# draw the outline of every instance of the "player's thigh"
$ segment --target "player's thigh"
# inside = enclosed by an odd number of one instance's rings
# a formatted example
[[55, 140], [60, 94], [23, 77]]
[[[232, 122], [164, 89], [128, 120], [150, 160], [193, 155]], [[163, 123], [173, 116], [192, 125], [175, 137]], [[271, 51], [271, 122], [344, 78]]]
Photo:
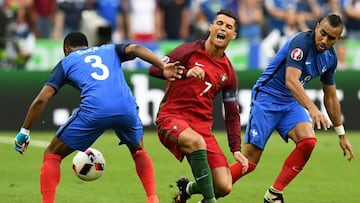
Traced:
[[179, 137], [181, 132], [190, 127], [186, 120], [184, 119], [172, 116], [168, 116], [157, 120], [157, 122], [156, 122], [159, 139], [162, 144], [179, 160], [182, 161], [185, 155], [185, 154], [181, 149], [179, 145]]

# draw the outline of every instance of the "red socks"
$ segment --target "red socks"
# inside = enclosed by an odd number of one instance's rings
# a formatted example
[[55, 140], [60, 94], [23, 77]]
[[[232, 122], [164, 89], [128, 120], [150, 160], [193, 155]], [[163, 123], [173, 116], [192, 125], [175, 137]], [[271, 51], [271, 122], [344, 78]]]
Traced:
[[[296, 147], [292, 153], [288, 156], [280, 173], [274, 183], [273, 188], [279, 191], [283, 191], [286, 186], [290, 183], [303, 168], [307, 162], [315, 146], [316, 142], [316, 137], [306, 138], [301, 140], [297, 142]], [[246, 173], [242, 175], [242, 170], [243, 166], [238, 161], [230, 166], [230, 169], [233, 181], [233, 184], [239, 179], [243, 176], [251, 172], [256, 169], [256, 164], [249, 162], [249, 167]]]
[[[51, 154], [45, 154], [44, 157], [43, 162], [40, 173], [40, 186], [42, 197], [42, 203], [54, 203], [56, 188], [60, 180], [60, 168], [61, 158], [59, 155]], [[146, 192], [147, 198], [147, 203], [157, 203], [159, 202], [158, 198], [156, 194], [156, 187], [155, 180], [154, 169], [152, 161], [144, 149], [138, 151], [134, 154], [132, 156], [135, 163], [137, 173], [141, 181]]]
[[283, 191], [286, 186], [295, 178], [298, 173], [300, 173], [303, 168], [307, 162], [315, 146], [316, 142], [316, 138], [314, 137], [309, 137], [311, 138], [306, 138], [301, 140], [296, 143], [296, 147], [294, 150], [287, 158], [280, 173], [275, 181], [274, 185], [273, 183], [273, 188], [279, 191]]
[[40, 173], [40, 188], [42, 196], [42, 203], [54, 203], [56, 188], [60, 180], [60, 168], [61, 158], [59, 155], [53, 154], [45, 154], [44, 157], [43, 162]]
[[136, 171], [139, 177], [146, 192], [147, 198], [147, 203], [158, 203], [159, 201], [156, 194], [156, 189], [155, 176], [154, 167], [152, 161], [148, 155], [145, 149], [141, 149], [143, 150], [139, 150], [134, 154], [132, 154], [133, 159], [135, 163]]
[[244, 174], [242, 173], [242, 169], [243, 167], [241, 163], [237, 162], [230, 166], [230, 170], [232, 177], [232, 182], [233, 184], [239, 179], [243, 176], [251, 172], [256, 169], [256, 164], [250, 162], [248, 163], [249, 167], [246, 173]]

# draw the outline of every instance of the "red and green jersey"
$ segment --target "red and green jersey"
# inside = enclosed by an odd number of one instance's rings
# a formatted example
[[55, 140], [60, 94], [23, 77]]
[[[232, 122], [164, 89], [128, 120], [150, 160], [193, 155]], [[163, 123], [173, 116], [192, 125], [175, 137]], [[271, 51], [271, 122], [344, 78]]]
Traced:
[[[237, 76], [230, 61], [226, 55], [220, 58], [216, 59], [211, 58], [205, 50], [204, 45], [205, 41], [199, 40], [183, 44], [174, 49], [167, 57], [169, 62], [179, 61], [182, 66], [184, 66], [186, 71], [196, 66], [201, 67], [205, 72], [205, 77], [202, 81], [195, 78], [189, 78], [172, 81], [167, 81], [164, 98], [163, 97], [158, 114], [158, 119], [169, 116], [180, 116], [187, 119], [193, 128], [211, 128], [213, 121], [213, 100], [221, 91], [225, 109], [225, 119], [227, 126], [229, 137], [234, 137], [232, 150], [239, 149], [240, 141], [240, 118], [236, 94], [238, 86]], [[158, 77], [162, 75], [158, 68], [152, 66], [149, 71], [151, 75]]]

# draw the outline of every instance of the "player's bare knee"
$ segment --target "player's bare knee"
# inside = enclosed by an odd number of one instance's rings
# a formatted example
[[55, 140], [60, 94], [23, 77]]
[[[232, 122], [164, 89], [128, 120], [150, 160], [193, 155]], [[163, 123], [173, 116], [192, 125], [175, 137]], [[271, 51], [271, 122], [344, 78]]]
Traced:
[[217, 187], [215, 187], [215, 192], [217, 197], [223, 197], [227, 195], [231, 192], [232, 188], [232, 183], [230, 182], [226, 183], [228, 184], [223, 183], [221, 186]]
[[127, 145], [128, 148], [131, 154], [134, 154], [139, 151], [144, 149], [142, 144], [138, 143], [140, 144], [132, 145]]
[[191, 145], [195, 147], [193, 148], [200, 149], [206, 149], [206, 144], [205, 140], [201, 137], [197, 138], [192, 140], [192, 144]]
[[196, 136], [186, 139], [182, 139], [180, 143], [179, 141], [179, 144], [183, 152], [184, 151], [190, 153], [194, 151], [200, 150], [202, 149], [206, 149], [206, 144], [204, 140], [201, 136]]

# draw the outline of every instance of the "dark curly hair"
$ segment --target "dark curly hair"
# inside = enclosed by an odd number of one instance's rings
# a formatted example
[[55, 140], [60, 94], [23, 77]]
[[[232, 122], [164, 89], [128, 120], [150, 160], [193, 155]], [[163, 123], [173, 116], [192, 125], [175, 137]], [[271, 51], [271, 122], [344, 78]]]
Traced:
[[70, 46], [73, 47], [88, 46], [88, 41], [86, 36], [81, 32], [69, 32], [71, 33], [67, 34], [64, 40], [64, 46], [65, 44]]

